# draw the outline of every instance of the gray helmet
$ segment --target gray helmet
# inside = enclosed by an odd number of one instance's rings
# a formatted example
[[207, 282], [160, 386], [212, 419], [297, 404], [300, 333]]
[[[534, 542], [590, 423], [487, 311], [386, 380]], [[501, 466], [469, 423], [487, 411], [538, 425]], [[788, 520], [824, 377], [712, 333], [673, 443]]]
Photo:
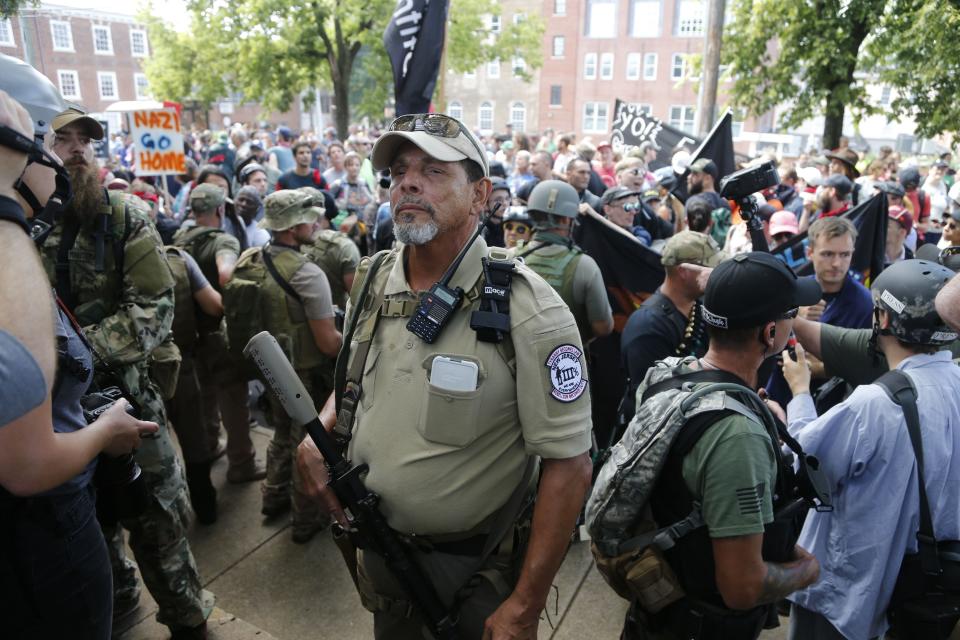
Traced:
[[954, 276], [954, 272], [932, 261], [913, 259], [895, 263], [885, 269], [872, 284], [871, 291], [875, 308], [886, 310], [890, 318], [890, 327], [886, 332], [903, 342], [911, 344], [940, 346], [952, 343], [958, 336], [938, 315], [934, 303], [939, 290]]
[[557, 180], [548, 180], [539, 183], [535, 186], [530, 195], [527, 206], [529, 212], [539, 212], [569, 218], [576, 218], [578, 214], [580, 201], [577, 192], [572, 186], [565, 182]]
[[669, 190], [673, 189], [676, 184], [676, 176], [671, 166], [666, 166], [658, 169], [653, 173], [657, 186]]
[[527, 211], [527, 207], [519, 206], [510, 206], [502, 219], [503, 222], [513, 221], [518, 222], [530, 223], [531, 219]]
[[35, 137], [42, 137], [49, 131], [51, 122], [56, 115], [65, 110], [68, 106], [58, 90], [48, 78], [22, 60], [0, 53], [0, 89], [7, 93], [27, 110], [33, 122]]

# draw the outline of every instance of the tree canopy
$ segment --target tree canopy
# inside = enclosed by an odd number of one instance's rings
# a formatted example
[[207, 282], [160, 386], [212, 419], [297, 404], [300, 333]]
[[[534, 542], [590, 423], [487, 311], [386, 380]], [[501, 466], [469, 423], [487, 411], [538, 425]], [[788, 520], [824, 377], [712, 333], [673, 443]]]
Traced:
[[[196, 100], [207, 107], [217, 99], [238, 91], [244, 99], [258, 102], [265, 110], [287, 110], [298, 96], [315, 88], [329, 88], [333, 90], [337, 130], [344, 137], [351, 115], [381, 117], [393, 89], [391, 69], [381, 38], [395, 2], [388, 0], [190, 0], [191, 22], [189, 32], [177, 33], [149, 8], [140, 15], [149, 31], [153, 54], [145, 69], [155, 97], [180, 101]], [[501, 12], [499, 4], [494, 0], [451, 0], [445, 59], [447, 67], [456, 71], [471, 69], [491, 59], [517, 57], [524, 59], [528, 70], [542, 65], [541, 41], [544, 26], [540, 17], [531, 17], [505, 25], [496, 40], [489, 39], [484, 16]]]
[[[960, 107], [954, 105], [960, 82], [960, 13], [954, 5], [936, 0], [733, 0], [733, 21], [724, 31], [723, 58], [733, 79], [732, 102], [757, 116], [779, 106], [782, 126], [789, 129], [818, 114], [825, 117], [823, 146], [833, 148], [839, 143], [845, 111], [849, 109], [855, 122], [865, 116], [881, 112], [891, 120], [906, 116], [916, 119], [918, 135], [929, 136], [960, 131]], [[874, 83], [890, 86], [898, 96], [886, 107], [869, 100], [868, 86]]]

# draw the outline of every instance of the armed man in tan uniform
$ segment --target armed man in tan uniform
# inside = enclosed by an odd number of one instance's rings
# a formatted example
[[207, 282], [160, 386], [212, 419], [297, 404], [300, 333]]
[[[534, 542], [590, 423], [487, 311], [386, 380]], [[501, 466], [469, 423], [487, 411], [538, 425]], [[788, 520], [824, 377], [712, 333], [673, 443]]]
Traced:
[[[490, 249], [475, 234], [491, 190], [486, 157], [477, 141], [459, 121], [439, 113], [398, 117], [373, 148], [374, 168], [391, 170], [391, 206], [399, 247], [360, 264], [344, 330], [353, 338], [341, 354], [347, 372], [340, 416], [335, 415], [334, 398], [328, 399], [320, 418], [339, 438], [352, 433], [348, 453], [353, 462], [370, 465], [365, 486], [382, 496], [382, 510], [390, 526], [416, 546], [415, 557], [448, 607], [458, 609], [461, 638], [536, 638], [539, 616], [565, 552], [590, 480], [590, 405], [583, 348], [574, 319], [555, 291], [541, 278], [500, 249]], [[368, 550], [356, 551], [361, 601], [373, 612], [376, 638], [423, 638], [423, 623], [380, 556]], [[421, 295], [436, 284], [462, 250], [465, 254], [447, 286], [463, 292], [431, 345], [407, 328]], [[300, 445], [299, 465], [310, 478], [310, 487], [343, 526], [348, 520], [326, 484], [326, 468], [309, 438]], [[502, 342], [471, 327], [472, 312], [489, 308], [491, 292], [485, 281], [505, 290], [510, 309], [490, 312], [507, 314]], [[536, 457], [542, 467], [531, 521], [522, 499], [534, 493]]]
[[[334, 362], [343, 338], [335, 326], [335, 315], [329, 283], [322, 270], [301, 252], [301, 247], [312, 242], [318, 212], [312, 196], [298, 190], [281, 190], [265, 197], [265, 215], [259, 226], [272, 232], [272, 240], [264, 247], [254, 247], [244, 252], [236, 266], [233, 280], [227, 286], [224, 302], [231, 348], [244, 346], [249, 335], [265, 329], [277, 338], [310, 394], [320, 402], [332, 391]], [[297, 445], [304, 437], [303, 425], [293, 424], [275, 396], [268, 391], [271, 424], [275, 431], [268, 448], [266, 477], [263, 486], [262, 513], [269, 517], [280, 515], [292, 507], [292, 539], [298, 543], [305, 543], [329, 523], [329, 516], [304, 494], [299, 473], [293, 464]], [[234, 291], [245, 282], [258, 289], [258, 313], [234, 301], [244, 299], [234, 296]], [[254, 317], [259, 317], [259, 326], [237, 327]]]

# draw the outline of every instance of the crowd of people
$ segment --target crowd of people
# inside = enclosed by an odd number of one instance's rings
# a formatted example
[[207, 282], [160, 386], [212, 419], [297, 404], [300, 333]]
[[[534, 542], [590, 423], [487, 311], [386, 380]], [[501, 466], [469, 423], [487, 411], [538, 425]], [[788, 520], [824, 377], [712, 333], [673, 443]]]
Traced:
[[[790, 609], [790, 638], [871, 639], [892, 631], [900, 638], [946, 638], [957, 621], [960, 524], [960, 371], [956, 364], [960, 318], [960, 189], [948, 153], [932, 162], [907, 162], [886, 147], [870, 160], [845, 146], [776, 162], [781, 182], [755, 195], [764, 242], [718, 190], [722, 176], [714, 159], [698, 158], [681, 175], [658, 165], [655, 141], [627, 150], [565, 133], [478, 135], [443, 113], [403, 115], [381, 129], [352, 127], [345, 139], [261, 124], [185, 134], [186, 174], [168, 178], [136, 174], [123, 135], [107, 142], [111, 158], [97, 162], [92, 144], [105, 136], [98, 121], [64, 103], [51, 83], [25, 64], [6, 58], [4, 77], [25, 77], [44, 90], [32, 96], [0, 95], [0, 161], [0, 381], [0, 506], [5, 537], [0, 573], [11, 637], [108, 637], [113, 623], [136, 608], [141, 594], [125, 540], [173, 638], [204, 638], [214, 596], [203, 589], [186, 533], [191, 522], [215, 527], [222, 506], [210, 476], [212, 462], [226, 455], [229, 483], [261, 482], [263, 516], [290, 517], [292, 541], [303, 544], [331, 525], [378, 638], [419, 638], [442, 627], [386, 551], [373, 545], [329, 485], [330, 471], [314, 442], [269, 387], [261, 397], [273, 439], [261, 461], [250, 436], [260, 374], [243, 355], [249, 339], [264, 330], [274, 336], [345, 456], [366, 469], [361, 481], [377, 495], [387, 522], [466, 638], [531, 638], [578, 521], [591, 532], [598, 565], [616, 592], [631, 601], [622, 638], [752, 638], [777, 623], [776, 606]], [[596, 260], [574, 240], [587, 218], [628, 239], [635, 252], [654, 255], [664, 272], [662, 284], [626, 314]], [[844, 214], [874, 196], [887, 199], [885, 268], [867, 281], [851, 269], [859, 228]], [[811, 275], [799, 278], [792, 268], [810, 263]]]

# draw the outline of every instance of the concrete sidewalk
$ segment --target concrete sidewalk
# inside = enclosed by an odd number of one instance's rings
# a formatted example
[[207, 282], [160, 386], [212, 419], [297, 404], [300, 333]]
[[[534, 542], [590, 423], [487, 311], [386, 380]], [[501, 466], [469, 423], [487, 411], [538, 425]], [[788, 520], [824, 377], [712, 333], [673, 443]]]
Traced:
[[[293, 544], [285, 517], [267, 522], [260, 514], [260, 484], [231, 485], [225, 482], [226, 462], [223, 458], [214, 467], [214, 482], [219, 491], [220, 519], [211, 527], [194, 526], [189, 537], [205, 587], [217, 596], [217, 608], [208, 622], [211, 640], [294, 640], [307, 639], [368, 640], [372, 638], [372, 617], [361, 606], [345, 567], [327, 531], [322, 532], [306, 545]], [[555, 582], [556, 587], [539, 628], [539, 640], [618, 639], [627, 604], [609, 589], [593, 566], [588, 543], [573, 543]], [[165, 640], [170, 637], [166, 628], [155, 622], [156, 606], [144, 588], [140, 608], [120, 626], [122, 640]], [[252, 436], [262, 456], [272, 432], [257, 427]], [[763, 634], [764, 640], [777, 640], [787, 637], [783, 628]]]

